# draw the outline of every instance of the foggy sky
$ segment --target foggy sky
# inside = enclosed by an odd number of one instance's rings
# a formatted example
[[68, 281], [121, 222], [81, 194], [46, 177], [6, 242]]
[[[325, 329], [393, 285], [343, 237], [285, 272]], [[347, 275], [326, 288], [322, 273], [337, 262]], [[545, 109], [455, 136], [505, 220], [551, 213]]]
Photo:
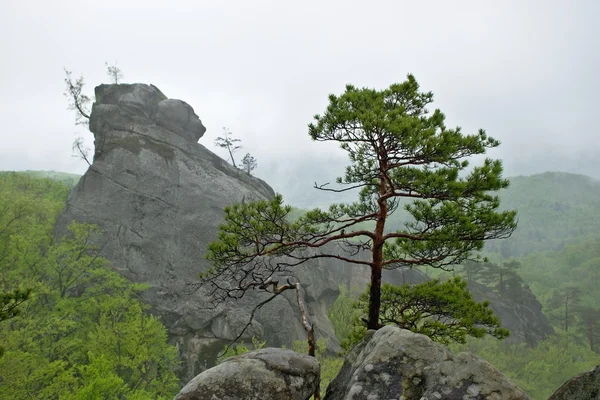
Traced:
[[311, 189], [313, 183], [329, 181], [342, 173], [348, 157], [334, 145], [312, 142], [306, 132], [313, 115], [325, 111], [328, 93], [342, 94], [345, 84], [383, 89], [413, 73], [425, 91], [434, 91], [435, 107], [445, 112], [449, 126], [461, 125], [466, 134], [482, 128], [503, 144], [489, 154], [504, 161], [506, 176], [555, 170], [583, 173], [600, 179], [598, 131], [595, 115], [598, 107], [600, 56], [600, 1], [581, 1], [380, 1], [305, 1], [296, 3], [280, 1], [180, 1], [80, 0], [42, 1], [0, 0], [0, 121], [0, 170], [52, 170], [85, 173], [86, 163], [71, 156], [71, 143], [80, 134], [92, 146], [92, 134], [74, 124], [74, 115], [65, 108], [63, 66], [85, 77], [89, 96], [98, 84], [108, 82], [104, 62], [115, 63], [123, 70], [126, 82], [153, 83], [170, 98], [180, 98], [192, 106], [208, 130], [199, 142], [225, 158], [225, 153], [212, 145], [224, 125], [244, 144], [239, 159], [248, 151], [258, 159], [256, 175], [266, 180], [291, 203], [306, 206], [326, 201]]

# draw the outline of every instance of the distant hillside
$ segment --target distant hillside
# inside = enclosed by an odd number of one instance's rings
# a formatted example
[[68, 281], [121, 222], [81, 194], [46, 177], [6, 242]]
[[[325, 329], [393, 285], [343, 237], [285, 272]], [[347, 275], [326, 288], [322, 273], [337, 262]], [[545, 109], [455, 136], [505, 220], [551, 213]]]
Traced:
[[[497, 253], [505, 258], [518, 257], [535, 252], [541, 252], [561, 249], [567, 244], [575, 243], [588, 238], [589, 236], [600, 232], [600, 182], [586, 176], [560, 172], [548, 172], [529, 176], [518, 176], [510, 178], [511, 183], [510, 187], [499, 192], [501, 199], [501, 210], [516, 209], [518, 212], [518, 228], [510, 239], [487, 242], [485, 252]], [[390, 218], [386, 228], [393, 230], [401, 228], [410, 216], [400, 207]], [[307, 210], [294, 209], [294, 218], [300, 215]]]
[[30, 176], [34, 178], [48, 178], [54, 180], [59, 181], [71, 188], [75, 186], [78, 182], [82, 175], [53, 171], [39, 171], [27, 170], [25, 171], [0, 171], [0, 174], [14, 173], [23, 174]]
[[[564, 245], [578, 242], [593, 234], [600, 233], [600, 182], [587, 176], [560, 172], [547, 172], [530, 176], [518, 176], [510, 178], [511, 186], [507, 189], [500, 192], [502, 209], [516, 209], [518, 213], [519, 225], [512, 237], [506, 240], [488, 242], [485, 251], [500, 254], [504, 257], [519, 257], [530, 253], [563, 249]], [[75, 186], [81, 175], [52, 171], [18, 171], [20, 173], [39, 178], [48, 178], [62, 182], [71, 187]], [[391, 229], [400, 227], [409, 216], [400, 208], [390, 219], [388, 227]], [[307, 210], [294, 209], [293, 219]]]
[[561, 249], [567, 244], [578, 242], [600, 232], [600, 182], [586, 176], [559, 172], [548, 172], [530, 176], [519, 176], [510, 178], [511, 186], [500, 193], [502, 209], [516, 209], [518, 213], [518, 228], [510, 239], [491, 242], [485, 247], [487, 251], [500, 253], [504, 257], [516, 257], [535, 252]]

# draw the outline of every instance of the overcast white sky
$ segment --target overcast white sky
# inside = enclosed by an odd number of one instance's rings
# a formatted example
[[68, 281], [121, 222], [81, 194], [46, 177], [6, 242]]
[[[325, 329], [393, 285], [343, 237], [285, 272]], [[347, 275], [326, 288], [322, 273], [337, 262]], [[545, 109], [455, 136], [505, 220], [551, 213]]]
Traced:
[[71, 141], [82, 133], [91, 146], [92, 134], [73, 125], [74, 117], [65, 107], [63, 65], [85, 77], [90, 95], [97, 84], [108, 82], [104, 62], [116, 63], [123, 71], [127, 82], [153, 83], [169, 97], [189, 102], [209, 130], [199, 142], [214, 151], [213, 142], [225, 125], [243, 141], [244, 149], [258, 158], [257, 174], [297, 205], [308, 205], [318, 200], [311, 188], [313, 182], [332, 179], [343, 171], [347, 156], [326, 144], [311, 142], [306, 127], [313, 115], [324, 111], [329, 93], [341, 94], [346, 83], [383, 89], [413, 73], [424, 89], [434, 91], [436, 107], [446, 113], [449, 125], [461, 125], [468, 134], [481, 127], [504, 144], [490, 155], [504, 159], [507, 176], [555, 170], [586, 173], [600, 179], [598, 112], [600, 85], [600, 0], [462, 1], [325, 1], [261, 1], [43, 0], [0, 0], [0, 121], [0, 170], [38, 169], [85, 173], [86, 164], [71, 157]]

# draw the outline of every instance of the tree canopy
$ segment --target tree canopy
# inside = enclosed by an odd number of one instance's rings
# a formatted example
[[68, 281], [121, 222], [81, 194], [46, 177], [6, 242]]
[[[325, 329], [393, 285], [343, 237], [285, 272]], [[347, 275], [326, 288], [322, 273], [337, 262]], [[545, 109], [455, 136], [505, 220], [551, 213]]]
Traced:
[[130, 282], [108, 267], [108, 262], [99, 256], [96, 240], [101, 233], [94, 225], [72, 223], [69, 237], [55, 238], [51, 231], [56, 217], [63, 206], [69, 191], [68, 186], [46, 179], [34, 179], [18, 172], [0, 175], [0, 319], [11, 318], [0, 323], [0, 340], [3, 350], [0, 360], [0, 398], [21, 399], [35, 398], [88, 399], [171, 399], [180, 387], [175, 372], [177, 365], [177, 349], [167, 343], [167, 330], [156, 317], [150, 315], [139, 297], [148, 286]]
[[[502, 165], [499, 160], [485, 159], [482, 165], [469, 169], [468, 157], [485, 153], [487, 149], [497, 147], [500, 143], [481, 130], [472, 136], [463, 134], [460, 127], [447, 128], [444, 113], [437, 109], [430, 113], [427, 107], [433, 100], [433, 93], [419, 91], [419, 85], [411, 74], [406, 80], [383, 90], [347, 86], [342, 96], [329, 95], [329, 104], [324, 114], [314, 116], [314, 123], [309, 124], [308, 131], [312, 140], [336, 142], [349, 154], [350, 162], [344, 176], [337, 179], [338, 188], [314, 184], [317, 189], [337, 192], [358, 189], [358, 201], [348, 204], [334, 204], [328, 210], [314, 209], [292, 222], [288, 217], [292, 207], [285, 206], [281, 194], [270, 200], [229, 206], [225, 210], [225, 222], [221, 225], [217, 240], [209, 245], [207, 257], [214, 266], [200, 275], [201, 283], [210, 287], [210, 294], [216, 303], [228, 298], [240, 298], [250, 288], [270, 291], [267, 280], [313, 258], [333, 258], [370, 268], [371, 278], [367, 327], [376, 330], [380, 325], [380, 294], [382, 269], [402, 266], [425, 265], [441, 268], [460, 263], [482, 249], [485, 240], [509, 237], [516, 227], [515, 211], [498, 211], [500, 198], [490, 193], [509, 186], [509, 182], [502, 178]], [[400, 229], [386, 233], [386, 221], [406, 198], [411, 202], [404, 207], [413, 219]], [[373, 229], [354, 229], [368, 220], [375, 224]]]
[[[442, 282], [438, 279], [415, 285], [394, 286], [386, 283], [382, 285], [380, 325], [395, 325], [401, 328], [425, 335], [438, 342], [446, 344], [452, 342], [465, 343], [468, 336], [479, 338], [487, 334], [500, 339], [507, 337], [510, 333], [500, 325], [500, 321], [489, 307], [489, 301], [479, 303], [474, 300], [467, 287], [467, 282], [458, 277]], [[365, 328], [360, 318], [368, 313], [369, 289], [359, 297], [354, 306], [361, 312], [354, 316], [353, 323], [354, 329], [345, 345], [346, 347], [358, 341], [364, 334]]]

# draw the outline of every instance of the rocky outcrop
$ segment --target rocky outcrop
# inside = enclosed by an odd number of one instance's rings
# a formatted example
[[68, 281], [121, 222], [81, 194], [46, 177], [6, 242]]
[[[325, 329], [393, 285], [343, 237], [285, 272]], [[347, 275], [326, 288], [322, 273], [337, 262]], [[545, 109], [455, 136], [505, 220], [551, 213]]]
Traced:
[[[204, 256], [208, 244], [215, 239], [225, 206], [235, 202], [269, 199], [275, 194], [268, 184], [235, 168], [197, 142], [207, 130], [191, 106], [180, 100], [168, 99], [156, 86], [141, 84], [99, 85], [95, 91], [96, 100], [91, 111], [90, 127], [95, 139], [95, 150], [92, 164], [71, 193], [56, 225], [55, 234], [59, 236], [67, 234], [67, 227], [72, 220], [98, 224], [106, 232], [100, 243], [102, 255], [110, 261], [114, 269], [131, 280], [151, 284], [144, 297], [169, 330], [169, 339], [179, 347], [183, 364], [179, 375], [185, 382], [214, 364], [217, 354], [227, 342], [235, 338], [248, 321], [253, 306], [264, 298], [252, 293], [242, 301], [222, 304], [217, 309], [207, 309], [207, 299], [203, 291], [196, 291], [197, 274], [210, 267]], [[301, 282], [311, 320], [315, 322], [317, 337], [329, 339], [328, 349], [333, 352], [341, 350], [326, 312], [339, 294], [338, 285], [359, 283], [363, 288], [368, 279], [370, 271], [345, 264], [338, 260], [319, 259], [303, 264], [290, 274]], [[291, 345], [294, 340], [306, 340], [294, 294], [288, 292], [261, 308], [243, 339], [259, 336], [271, 346]], [[396, 284], [426, 279], [414, 270], [385, 271], [384, 279]], [[505, 324], [514, 333], [515, 327]]]
[[501, 320], [502, 326], [510, 330], [510, 336], [505, 340], [509, 343], [526, 343], [532, 347], [539, 341], [554, 333], [554, 329], [542, 311], [542, 306], [528, 286], [523, 286], [517, 293], [505, 294], [498, 293], [483, 285], [473, 282], [468, 286], [475, 300], [481, 302], [485, 300], [490, 301], [490, 307]]
[[337, 377], [329, 384], [324, 400], [350, 400], [395, 399], [413, 400], [430, 399], [463, 400], [518, 400], [529, 399], [526, 395], [498, 371], [485, 361], [469, 353], [452, 354], [447, 348], [435, 343], [426, 336], [391, 326], [386, 326], [377, 331], [368, 331], [363, 340], [352, 350]]
[[[141, 84], [99, 85], [95, 90], [96, 100], [92, 108], [90, 127], [95, 139], [95, 151], [92, 165], [72, 191], [56, 224], [55, 235], [65, 235], [68, 224], [73, 220], [97, 224], [106, 232], [100, 243], [101, 254], [111, 262], [114, 269], [133, 281], [149, 283], [151, 287], [143, 296], [169, 330], [170, 340], [179, 346], [183, 363], [179, 376], [187, 381], [214, 363], [217, 354], [228, 341], [236, 337], [248, 320], [252, 307], [259, 301], [251, 296], [241, 302], [220, 305], [217, 309], [207, 310], [207, 297], [200, 291], [194, 291], [197, 275], [210, 265], [205, 259], [206, 245], [216, 239], [218, 225], [223, 221], [223, 207], [235, 202], [268, 199], [274, 195], [272, 188], [264, 182], [235, 168], [197, 142], [206, 129], [192, 108], [183, 101], [169, 99], [154, 86]], [[296, 269], [293, 275], [302, 282], [309, 312], [317, 327], [317, 336], [331, 338], [332, 350], [339, 348], [326, 312], [337, 296], [338, 278], [332, 271], [349, 271], [338, 264], [314, 262]], [[251, 328], [245, 337], [260, 336], [272, 346], [291, 345], [293, 341], [307, 338], [301, 324], [294, 294], [288, 293], [260, 309]]]
[[550, 396], [548, 400], [596, 400], [600, 399], [600, 366], [597, 366], [594, 370], [579, 374], [563, 384], [557, 391]]
[[229, 358], [218, 365], [205, 371], [194, 378], [180, 391], [174, 400], [241, 400], [245, 399], [276, 400], [304, 400], [309, 398], [319, 384], [320, 366], [316, 359], [307, 355], [302, 355], [286, 349], [267, 348]]

